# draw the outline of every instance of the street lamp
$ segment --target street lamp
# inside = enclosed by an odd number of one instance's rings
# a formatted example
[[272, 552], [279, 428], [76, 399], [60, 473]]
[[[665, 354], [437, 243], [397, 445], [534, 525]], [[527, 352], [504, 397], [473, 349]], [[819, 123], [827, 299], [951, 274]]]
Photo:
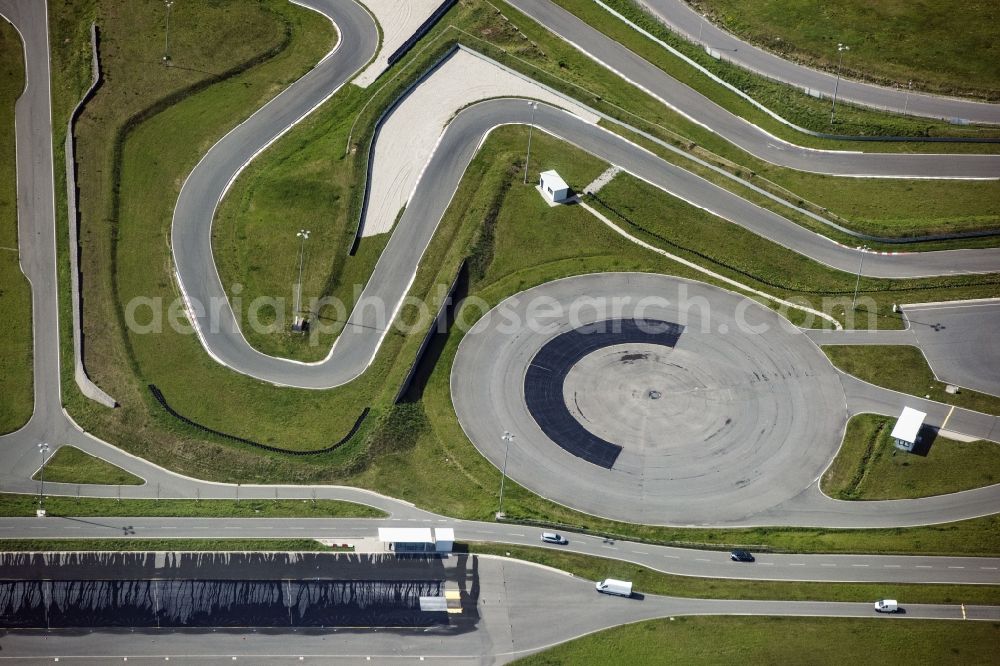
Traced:
[[529, 168], [531, 139], [532, 134], [534, 113], [537, 108], [537, 102], [529, 102], [529, 106], [531, 110], [531, 118], [529, 126], [528, 144], [526, 161], [523, 184], [527, 184], [527, 177]]
[[860, 281], [863, 262], [865, 252], [871, 249], [865, 245], [861, 245], [856, 248], [859, 252], [859, 265], [853, 299], [852, 302], [852, 311], [856, 309], [856, 303]]
[[841, 72], [841, 68], [844, 51], [848, 51], [849, 47], [839, 42], [837, 48], [839, 56], [835, 89], [831, 111], [830, 125], [832, 125], [834, 121], [834, 116], [839, 88], [839, 83]]
[[504, 461], [502, 469], [502, 475], [500, 488], [499, 507], [497, 514], [497, 518], [502, 518], [504, 515], [502, 509], [504, 486], [506, 475], [506, 469], [510, 443], [515, 437], [511, 432], [505, 431], [502, 436], [502, 439], [506, 442]]
[[46, 513], [43, 506], [44, 488], [44, 469], [46, 462], [46, 453], [51, 449], [47, 443], [42, 442], [37, 444], [41, 456], [40, 479], [40, 485], [38, 503], [38, 509], [36, 513], [37, 517], [44, 517]]
[[904, 110], [904, 115], [906, 115], [908, 110], [908, 101], [912, 87], [913, 81], [909, 80], [907, 88], [905, 95]]
[[166, 63], [169, 59], [169, 29], [170, 11], [173, 4], [174, 0], [165, 0], [166, 12], [166, 25], [165, 40], [163, 60]]
[[296, 235], [300, 240], [300, 249], [298, 279], [296, 286], [295, 297], [293, 309], [293, 325], [292, 327], [294, 331], [303, 331], [305, 324], [304, 319], [300, 315], [302, 276], [304, 253], [304, 243], [309, 238], [310, 230], [301, 229]]

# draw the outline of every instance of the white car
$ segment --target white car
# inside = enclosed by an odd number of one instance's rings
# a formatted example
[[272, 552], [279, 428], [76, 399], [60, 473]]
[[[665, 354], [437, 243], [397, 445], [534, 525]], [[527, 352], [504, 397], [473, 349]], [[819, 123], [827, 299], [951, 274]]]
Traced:
[[548, 532], [543, 532], [541, 536], [541, 541], [545, 543], [564, 545], [568, 543], [568, 540], [556, 533]]
[[885, 599], [883, 600], [878, 600], [875, 604], [875, 608], [876, 612], [885, 613], [895, 613], [899, 611], [898, 601], [890, 599]]

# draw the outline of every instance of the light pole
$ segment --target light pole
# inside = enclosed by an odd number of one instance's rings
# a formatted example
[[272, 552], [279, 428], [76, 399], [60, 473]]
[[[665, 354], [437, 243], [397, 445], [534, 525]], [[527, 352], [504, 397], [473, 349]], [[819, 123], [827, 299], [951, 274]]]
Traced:
[[908, 100], [912, 89], [912, 85], [913, 81], [909, 80], [907, 88], [905, 95], [904, 110], [904, 115], [906, 115], [908, 110]]
[[165, 40], [163, 60], [166, 63], [169, 59], [169, 29], [170, 11], [174, 0], [165, 0], [166, 12], [166, 25]]
[[500, 518], [504, 516], [502, 509], [504, 486], [509, 449], [510, 442], [514, 439], [514, 435], [508, 431], [505, 431], [502, 436], [502, 439], [506, 442], [504, 461], [502, 469], [502, 475], [500, 488], [499, 507], [496, 517]]
[[856, 303], [859, 287], [864, 256], [865, 252], [870, 249], [865, 245], [861, 245], [856, 248], [859, 252], [859, 265], [853, 299], [852, 302], [852, 311], [856, 309]]
[[38, 504], [38, 509], [36, 513], [37, 517], [44, 517], [46, 514], [43, 506], [44, 488], [44, 469], [46, 462], [46, 453], [51, 449], [47, 443], [42, 442], [37, 444], [41, 456], [40, 479], [40, 484]]
[[304, 243], [308, 238], [311, 231], [303, 229], [296, 234], [300, 239], [300, 249], [298, 279], [296, 286], [295, 296], [293, 310], [293, 325], [292, 327], [294, 331], [300, 331], [304, 329], [304, 322], [300, 315], [303, 261], [304, 257]]
[[527, 151], [526, 162], [523, 181], [526, 186], [527, 182], [527, 177], [529, 168], [531, 139], [532, 134], [534, 113], [537, 108], [537, 102], [529, 102], [529, 106], [531, 110], [531, 118], [529, 126], [528, 144]]
[[830, 125], [834, 124], [834, 116], [837, 99], [839, 88], [839, 83], [841, 72], [841, 68], [844, 51], [848, 51], [849, 47], [839, 42], [837, 48], [839, 55], [837, 73], [835, 87], [835, 91], [831, 111]]

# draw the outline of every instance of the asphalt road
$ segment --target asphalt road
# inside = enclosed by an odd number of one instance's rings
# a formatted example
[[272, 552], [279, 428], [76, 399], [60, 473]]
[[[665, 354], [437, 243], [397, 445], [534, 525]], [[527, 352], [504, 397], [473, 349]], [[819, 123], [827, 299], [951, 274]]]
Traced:
[[[529, 121], [529, 112], [521, 100], [500, 99], [474, 104], [458, 114], [447, 128], [395, 230], [337, 341], [326, 358], [314, 364], [267, 356], [251, 347], [241, 333], [219, 277], [211, 250], [211, 222], [220, 192], [185, 186], [181, 193], [172, 231], [178, 279], [189, 302], [203, 304], [195, 309], [199, 337], [212, 358], [236, 371], [274, 384], [316, 389], [340, 386], [360, 376], [373, 359], [413, 279], [419, 263], [465, 171], [485, 137], [496, 126]], [[857, 271], [857, 253], [657, 157], [613, 133], [553, 107], [540, 103], [533, 119], [537, 128], [563, 139], [677, 196], [817, 261], [845, 271]], [[905, 277], [995, 271], [1000, 264], [1000, 247], [889, 256], [873, 254], [864, 262], [863, 273], [878, 277]]]
[[735, 63], [749, 70], [832, 100], [836, 86], [838, 99], [865, 106], [911, 115], [950, 120], [963, 119], [972, 123], [1000, 124], [1000, 105], [914, 92], [907, 93], [904, 80], [899, 82], [900, 88], [879, 86], [841, 77], [838, 86], [836, 75], [812, 69], [789, 61], [743, 41], [713, 24], [682, 0], [640, 0], [639, 4], [643, 5], [666, 25], [689, 40], [720, 52], [726, 61]]
[[677, 80], [549, 0], [505, 0], [594, 60], [658, 99], [669, 107], [756, 157], [772, 164], [809, 172], [846, 176], [866, 177], [997, 178], [1000, 174], [1000, 155], [940, 155], [884, 154], [819, 150], [802, 147], [778, 138], [730, 112]]
[[476, 557], [472, 566], [478, 580], [478, 622], [466, 631], [410, 629], [352, 629], [292, 632], [285, 629], [194, 631], [123, 630], [113, 631], [8, 631], [3, 637], [4, 660], [51, 660], [54, 654], [73, 663], [107, 663], [109, 659], [136, 661], [192, 659], [200, 663], [297, 663], [330, 663], [399, 663], [399, 659], [445, 661], [450, 664], [504, 663], [537, 650], [612, 626], [651, 618], [690, 615], [765, 615], [866, 618], [883, 623], [907, 619], [1000, 620], [1000, 606], [913, 605], [900, 598], [906, 614], [877, 617], [871, 603], [743, 601], [688, 599], [650, 595], [631, 599], [596, 594], [592, 582], [521, 562], [496, 558]]
[[916, 341], [938, 379], [959, 386], [1000, 396], [1000, 334], [1000, 298], [984, 301], [950, 302], [921, 305], [907, 305], [902, 308]]

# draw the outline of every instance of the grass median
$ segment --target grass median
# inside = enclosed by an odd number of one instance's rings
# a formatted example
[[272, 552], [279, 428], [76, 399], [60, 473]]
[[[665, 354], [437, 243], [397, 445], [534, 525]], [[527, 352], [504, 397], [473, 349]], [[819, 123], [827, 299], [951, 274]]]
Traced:
[[755, 664], [811, 664], [837, 666], [847, 663], [880, 663], [987, 664], [995, 661], [994, 648], [1000, 638], [1000, 626], [995, 623], [927, 620], [887, 621], [883, 619], [747, 617], [681, 617], [652, 620], [604, 630], [570, 641], [516, 661], [517, 666], [538, 666], [677, 663], [701, 665], [737, 662]]
[[986, 441], [962, 442], [927, 433], [916, 452], [905, 452], [896, 448], [890, 435], [895, 419], [872, 414], [862, 414], [852, 418], [848, 425], [844, 442], [835, 460], [822, 478], [821, 485], [824, 492], [838, 499], [851, 500], [877, 500], [925, 497], [956, 492], [991, 485], [1000, 481], [1000, 445]]
[[[161, 517], [292, 518], [383, 518], [388, 515], [384, 511], [365, 505], [335, 500], [241, 499], [123, 499], [87, 497], [45, 496], [44, 506], [50, 516], [67, 517], [75, 516], [98, 517]], [[0, 516], [34, 516], [39, 500], [38, 495], [2, 494], [0, 498]]]
[[[46, 481], [64, 483], [122, 485], [142, 485], [144, 480], [100, 458], [91, 455], [71, 446], [61, 446], [44, 464], [44, 477]], [[41, 478], [41, 473], [37, 471], [33, 478], [37, 480]]]
[[833, 364], [841, 370], [873, 384], [904, 393], [923, 397], [962, 408], [994, 415], [1000, 415], [1000, 397], [965, 389], [953, 394], [946, 391], [947, 384], [937, 380], [919, 347], [903, 345], [828, 345], [821, 347]]
[[31, 292], [29, 283], [22, 271], [19, 263], [16, 182], [14, 105], [25, 85], [22, 44], [14, 27], [6, 21], [0, 21], [0, 337], [3, 341], [0, 356], [0, 434], [13, 431], [25, 424], [32, 414], [33, 402]]

